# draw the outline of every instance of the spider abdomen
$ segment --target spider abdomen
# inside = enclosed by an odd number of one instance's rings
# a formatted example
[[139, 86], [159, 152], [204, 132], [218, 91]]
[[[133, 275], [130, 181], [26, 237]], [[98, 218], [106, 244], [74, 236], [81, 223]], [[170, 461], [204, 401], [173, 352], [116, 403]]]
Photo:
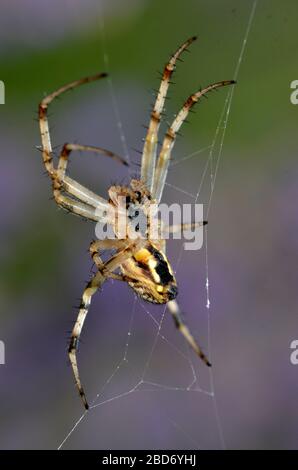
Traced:
[[175, 299], [178, 293], [177, 283], [170, 265], [165, 254], [149, 241], [146, 246], [138, 251], [137, 253], [123, 264], [121, 268], [126, 278], [128, 283], [141, 298], [152, 303], [163, 304]]

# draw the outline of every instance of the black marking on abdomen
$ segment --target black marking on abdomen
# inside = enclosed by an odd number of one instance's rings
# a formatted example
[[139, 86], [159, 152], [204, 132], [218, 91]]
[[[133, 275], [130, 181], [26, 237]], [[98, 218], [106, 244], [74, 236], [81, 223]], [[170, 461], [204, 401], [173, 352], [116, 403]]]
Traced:
[[151, 245], [149, 248], [150, 253], [154, 256], [154, 257], [157, 263], [156, 267], [155, 268], [156, 273], [159, 275], [160, 279], [160, 284], [162, 285], [166, 285], [171, 282], [175, 280], [169, 270], [167, 261], [165, 259], [161, 253], [153, 247]]

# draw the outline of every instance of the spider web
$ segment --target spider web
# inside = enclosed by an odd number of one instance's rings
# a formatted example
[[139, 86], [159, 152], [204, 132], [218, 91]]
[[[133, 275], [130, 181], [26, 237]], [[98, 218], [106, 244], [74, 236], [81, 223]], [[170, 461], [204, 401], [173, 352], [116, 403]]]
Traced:
[[[166, 313], [166, 306], [163, 307], [159, 319], [151, 313], [146, 303], [140, 300], [137, 296], [133, 295], [132, 307], [123, 354], [115, 366], [102, 387], [96, 394], [90, 405], [90, 409], [82, 414], [75, 422], [58, 446], [58, 450], [62, 449], [84, 420], [97, 409], [111, 403], [122, 399], [130, 395], [142, 392], [162, 392], [166, 393], [177, 392], [203, 394], [211, 399], [220, 447], [225, 450], [226, 445], [216, 397], [213, 368], [209, 368], [209, 385], [208, 390], [200, 386], [199, 379], [193, 361], [197, 359], [190, 353], [188, 348], [182, 350], [171, 341], [162, 330]], [[207, 219], [211, 209], [215, 185], [222, 156], [225, 137], [235, 88], [231, 87], [228, 92], [210, 145], [182, 157], [177, 161], [171, 163], [172, 168], [200, 154], [207, 154], [201, 178], [196, 193], [191, 193], [186, 189], [166, 182], [168, 187], [189, 197], [196, 203], [200, 196], [204, 181], [210, 176], [210, 190], [206, 213]], [[129, 363], [129, 351], [137, 306], [143, 311], [150, 321], [155, 329], [154, 337], [148, 355], [138, 379], [133, 386], [122, 392], [105, 396], [108, 389], [121, 369]], [[182, 359], [189, 369], [191, 380], [183, 386], [177, 386], [169, 385], [156, 381], [149, 380], [148, 373], [159, 342], [164, 343], [171, 351]], [[204, 238], [205, 260], [205, 284], [207, 327], [207, 355], [212, 363], [211, 326], [211, 285], [209, 276], [208, 245], [208, 230], [206, 225]], [[124, 155], [129, 163], [130, 157], [122, 121], [112, 79], [108, 78], [109, 89], [114, 114]], [[254, 0], [250, 12], [239, 54], [237, 58], [233, 79], [237, 80], [244, 55], [249, 35], [254, 18], [258, 0]], [[167, 418], [172, 427], [187, 438], [192, 448], [199, 449], [203, 447], [182, 426], [171, 418]], [[105, 28], [103, 12], [101, 11], [99, 16], [103, 57], [108, 72], [110, 67], [109, 58], [106, 46]], [[177, 274], [183, 257], [183, 247], [182, 242], [174, 268]]]

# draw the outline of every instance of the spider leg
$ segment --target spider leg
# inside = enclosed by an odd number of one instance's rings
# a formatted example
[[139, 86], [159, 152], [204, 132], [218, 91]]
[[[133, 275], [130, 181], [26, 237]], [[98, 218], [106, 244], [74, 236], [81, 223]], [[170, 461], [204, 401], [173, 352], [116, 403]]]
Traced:
[[83, 293], [78, 316], [73, 329], [69, 346], [68, 352], [70, 361], [75, 379], [76, 385], [84, 405], [87, 410], [89, 408], [83, 388], [81, 382], [78, 367], [76, 355], [77, 350], [80, 336], [83, 326], [85, 320], [88, 312], [92, 297], [105, 280], [105, 278], [99, 270], [89, 282], [86, 287]]
[[177, 302], [174, 300], [167, 303], [168, 308], [173, 317], [176, 326], [185, 338], [188, 343], [197, 354], [207, 366], [211, 367], [211, 364], [202, 350], [195, 340], [181, 316], [181, 312]]
[[101, 263], [98, 271], [88, 283], [83, 293], [80, 307], [77, 319], [73, 328], [68, 351], [70, 361], [78, 390], [85, 408], [89, 408], [85, 393], [80, 378], [76, 356], [79, 340], [84, 322], [88, 312], [92, 297], [101, 286], [107, 278], [111, 277], [112, 271], [116, 269], [128, 258], [141, 248], [144, 243], [144, 240], [138, 240], [131, 243], [126, 245], [126, 246], [113, 256], [105, 263]]
[[[98, 240], [91, 242], [89, 249], [90, 254], [93, 261], [98, 269], [103, 269], [104, 263], [101, 258], [99, 254], [99, 250], [103, 250], [118, 249], [127, 245], [127, 242], [123, 240], [113, 239], [106, 239], [102, 240]], [[122, 275], [111, 272], [109, 275], [110, 278], [117, 280], [125, 281], [127, 279]]]
[[[98, 216], [93, 220], [101, 220], [100, 214], [108, 213], [110, 206], [107, 200], [106, 200], [71, 178], [69, 176], [65, 175], [62, 181], [61, 180], [59, 186], [59, 180], [56, 178], [57, 186], [68, 194], [87, 204], [98, 211], [94, 213]], [[105, 221], [108, 222], [108, 221], [105, 217]]]
[[65, 175], [67, 167], [69, 156], [72, 151], [84, 151], [95, 152], [111, 158], [127, 166], [127, 162], [119, 156], [108, 150], [98, 147], [77, 144], [67, 143], [63, 146], [60, 156], [57, 170], [53, 176], [52, 175], [54, 189], [62, 189], [67, 193], [75, 197], [80, 201], [89, 205], [98, 210], [93, 220], [99, 220], [100, 210], [101, 208], [101, 213], [107, 212], [109, 208], [109, 204], [106, 200], [69, 177]]
[[165, 233], [167, 233], [171, 234], [189, 230], [193, 230], [194, 228], [201, 227], [209, 223], [207, 222], [209, 221], [202, 221], [198, 222], [185, 223], [174, 225], [168, 226], [164, 228]]
[[[96, 221], [100, 220], [96, 209], [89, 205], [79, 201], [67, 196], [67, 195], [63, 194], [62, 184], [59, 180], [54, 177], [53, 180], [53, 192], [54, 198], [57, 204], [61, 207], [75, 214], [90, 220]], [[107, 207], [108, 209], [108, 202]]]
[[51, 140], [50, 136], [47, 112], [48, 107], [51, 102], [60, 95], [67, 91], [75, 88], [78, 86], [98, 80], [107, 76], [107, 73], [100, 73], [93, 76], [86, 77], [82, 79], [72, 82], [60, 88], [54, 92], [50, 94], [42, 100], [39, 106], [39, 120], [41, 137], [42, 145], [42, 155], [43, 159], [46, 169], [51, 177], [55, 174], [55, 170], [53, 165]]
[[171, 77], [174, 71], [176, 63], [182, 53], [197, 37], [192, 37], [182, 44], [170, 58], [164, 69], [160, 86], [153, 109], [151, 114], [151, 118], [144, 145], [143, 152], [141, 170], [141, 178], [145, 183], [150, 191], [152, 190], [154, 176], [154, 172], [158, 139], [158, 132], [160, 123], [161, 115], [169, 86]]
[[166, 179], [171, 154], [175, 141], [177, 133], [185, 120], [191, 108], [199, 101], [202, 96], [204, 96], [211, 91], [218, 88], [237, 83], [233, 80], [227, 80], [212, 84], [201, 90], [191, 95], [186, 101], [171, 125], [168, 129], [164, 138], [156, 167], [152, 194], [156, 201], [160, 202]]
[[[85, 150], [100, 153], [116, 160], [127, 166], [127, 162], [120, 157], [105, 149], [91, 146], [85, 146], [77, 144], [65, 144], [63, 148], [59, 159], [58, 168], [54, 168], [52, 156], [52, 149], [49, 128], [47, 113], [48, 107], [54, 99], [65, 92], [84, 84], [89, 83], [102, 78], [108, 74], [101, 73], [96, 75], [84, 78], [70, 83], [60, 88], [43, 99], [39, 106], [39, 118], [42, 146], [42, 156], [47, 171], [53, 182], [54, 198], [59, 205], [76, 214], [95, 221], [99, 220], [98, 214], [93, 208], [99, 208], [103, 211], [107, 211], [109, 205], [107, 201], [65, 175], [67, 165], [68, 157], [71, 151], [76, 150]], [[78, 201], [61, 194], [62, 190], [78, 199]]]
[[57, 177], [61, 180], [64, 178], [67, 167], [68, 161], [69, 156], [72, 151], [86, 151], [98, 153], [113, 159], [121, 163], [126, 166], [128, 166], [127, 162], [123, 158], [112, 152], [106, 149], [98, 147], [88, 145], [84, 145], [71, 143], [66, 143], [63, 147], [60, 156], [58, 166]]

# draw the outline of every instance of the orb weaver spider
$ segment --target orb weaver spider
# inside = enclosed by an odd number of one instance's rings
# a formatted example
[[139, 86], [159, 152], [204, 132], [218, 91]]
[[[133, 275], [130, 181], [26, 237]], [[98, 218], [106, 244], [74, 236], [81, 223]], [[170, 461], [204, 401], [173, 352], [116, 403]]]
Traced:
[[[113, 159], [125, 166], [129, 165], [125, 159], [103, 148], [86, 145], [67, 143], [62, 148], [57, 167], [54, 167], [47, 113], [48, 107], [54, 99], [67, 91], [77, 87], [106, 77], [107, 73], [101, 73], [72, 82], [60, 88], [43, 99], [39, 106], [39, 121], [42, 144], [41, 148], [44, 165], [48, 174], [52, 181], [53, 195], [56, 202], [59, 206], [75, 214], [95, 222], [99, 222], [98, 207], [106, 213], [111, 206], [116, 207], [118, 196], [125, 196], [126, 208], [134, 207], [146, 211], [146, 206], [153, 202], [160, 203], [167, 175], [170, 158], [177, 133], [192, 107], [207, 93], [224, 86], [234, 84], [234, 79], [217, 82], [197, 91], [187, 99], [166, 133], [157, 160], [157, 147], [159, 126], [170, 81], [179, 57], [197, 37], [191, 37], [179, 47], [170, 58], [163, 71], [161, 82], [153, 108], [142, 154], [140, 179], [132, 179], [129, 186], [111, 186], [108, 191], [110, 200], [105, 199], [86, 188], [66, 174], [69, 156], [72, 151], [83, 151], [94, 152]], [[85, 393], [80, 378], [76, 355], [81, 332], [93, 296], [108, 278], [127, 282], [141, 298], [149, 302], [160, 304], [166, 304], [178, 328], [189, 344], [207, 366], [212, 366], [184, 322], [176, 298], [178, 291], [175, 277], [165, 253], [165, 240], [161, 238], [152, 240], [147, 238], [131, 239], [129, 235], [123, 240], [118, 238], [92, 241], [89, 249], [92, 259], [97, 267], [97, 271], [87, 285], [83, 293], [78, 315], [72, 331], [68, 352], [76, 384], [85, 408], [89, 408]], [[103, 263], [101, 252], [112, 249], [116, 251], [107, 261]], [[191, 223], [168, 227], [170, 234], [192, 225]], [[206, 221], [194, 225], [205, 225]]]

